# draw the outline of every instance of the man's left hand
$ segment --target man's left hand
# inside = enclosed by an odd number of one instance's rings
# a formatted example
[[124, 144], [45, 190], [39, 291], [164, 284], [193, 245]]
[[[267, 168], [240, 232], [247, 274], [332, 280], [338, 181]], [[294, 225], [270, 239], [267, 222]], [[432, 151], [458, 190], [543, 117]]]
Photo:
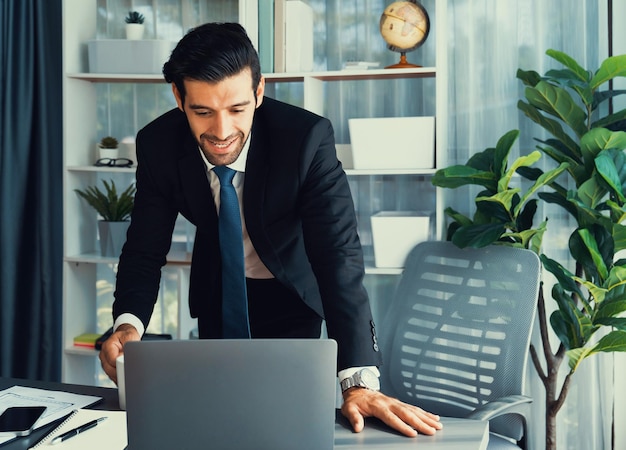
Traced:
[[376, 417], [392, 428], [409, 437], [415, 437], [418, 433], [432, 435], [442, 428], [439, 416], [425, 411], [418, 407], [408, 404], [379, 392], [354, 386], [343, 393], [344, 402], [341, 409], [342, 414], [349, 420], [355, 432], [363, 431], [365, 417]]

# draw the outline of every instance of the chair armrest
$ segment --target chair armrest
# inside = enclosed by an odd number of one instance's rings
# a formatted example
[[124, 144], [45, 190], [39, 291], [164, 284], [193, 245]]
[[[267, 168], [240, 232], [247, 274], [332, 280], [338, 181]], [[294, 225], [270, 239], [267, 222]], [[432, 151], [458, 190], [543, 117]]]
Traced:
[[488, 421], [503, 414], [516, 413], [525, 416], [525, 414], [528, 409], [528, 405], [532, 402], [532, 398], [521, 395], [512, 395], [496, 399], [477, 408], [466, 417], [469, 419], [484, 420]]

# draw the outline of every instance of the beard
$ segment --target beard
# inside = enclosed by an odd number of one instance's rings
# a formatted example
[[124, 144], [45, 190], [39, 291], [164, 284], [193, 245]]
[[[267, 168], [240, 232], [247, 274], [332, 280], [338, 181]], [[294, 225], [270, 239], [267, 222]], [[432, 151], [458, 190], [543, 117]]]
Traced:
[[[247, 139], [242, 132], [237, 132], [224, 139], [219, 139], [213, 135], [205, 134], [200, 135], [198, 142], [198, 144], [208, 161], [215, 166], [228, 165], [234, 163], [241, 153], [245, 145]], [[222, 153], [216, 152], [215, 146], [219, 148], [220, 145], [231, 146], [230, 150], [226, 153]]]

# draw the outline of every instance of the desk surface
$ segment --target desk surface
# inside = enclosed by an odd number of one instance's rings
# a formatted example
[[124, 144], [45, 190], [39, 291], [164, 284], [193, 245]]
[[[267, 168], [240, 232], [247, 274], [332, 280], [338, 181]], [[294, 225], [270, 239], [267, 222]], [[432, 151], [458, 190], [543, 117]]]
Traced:
[[[391, 430], [379, 421], [375, 419], [368, 419], [364, 430], [360, 433], [353, 433], [348, 422], [338, 411], [335, 429], [335, 448], [343, 450], [392, 449], [416, 449], [416, 443], [420, 450], [486, 450], [488, 441], [488, 426], [486, 422], [469, 420], [446, 418], [442, 420], [444, 428], [433, 436], [420, 435], [416, 438], [407, 438]], [[103, 401], [93, 406], [92, 409], [109, 410], [119, 410], [117, 389], [49, 382], [35, 381], [0, 377], [0, 391], [16, 385], [63, 391], [103, 397]], [[30, 444], [49, 431], [52, 426], [45, 426], [36, 430], [28, 437], [16, 440], [1, 446], [0, 450], [27, 450]]]

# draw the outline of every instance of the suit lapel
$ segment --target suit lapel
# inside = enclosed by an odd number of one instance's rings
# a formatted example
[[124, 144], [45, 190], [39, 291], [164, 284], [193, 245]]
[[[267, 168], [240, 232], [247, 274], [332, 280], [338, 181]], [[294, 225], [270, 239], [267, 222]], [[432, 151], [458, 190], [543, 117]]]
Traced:
[[205, 226], [211, 224], [217, 224], [217, 213], [214, 204], [204, 162], [200, 154], [197, 144], [190, 134], [184, 145], [184, 150], [182, 156], [179, 160], [179, 176], [183, 193], [183, 197], [186, 199], [196, 226]]

